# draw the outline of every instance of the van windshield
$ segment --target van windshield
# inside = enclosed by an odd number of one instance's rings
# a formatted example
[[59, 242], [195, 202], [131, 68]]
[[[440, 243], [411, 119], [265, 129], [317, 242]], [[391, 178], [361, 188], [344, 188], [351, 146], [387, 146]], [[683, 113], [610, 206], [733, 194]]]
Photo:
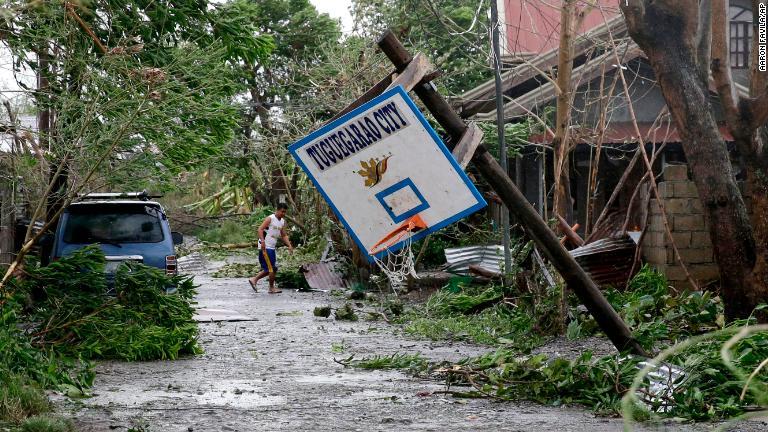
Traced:
[[71, 244], [108, 243], [133, 243], [160, 242], [164, 239], [160, 218], [160, 209], [154, 206], [140, 205], [79, 205], [70, 207], [63, 234], [63, 241]]

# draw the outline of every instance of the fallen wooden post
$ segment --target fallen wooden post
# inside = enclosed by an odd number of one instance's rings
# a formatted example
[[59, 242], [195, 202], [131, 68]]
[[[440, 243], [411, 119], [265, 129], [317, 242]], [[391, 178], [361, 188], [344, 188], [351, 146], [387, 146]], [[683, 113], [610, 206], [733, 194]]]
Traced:
[[[539, 215], [494, 158], [483, 145], [479, 145], [472, 159], [473, 164], [521, 224], [530, 236], [590, 312], [602, 330], [620, 351], [627, 351], [640, 355], [647, 356], [646, 352], [633, 336], [630, 330], [603, 295], [589, 276], [562, 245], [556, 235]], [[442, 97], [431, 83], [415, 85], [414, 91], [438, 122], [450, 136], [451, 140], [446, 143], [451, 149], [460, 141], [468, 127], [455, 111]], [[379, 47], [394, 65], [399, 72], [405, 70], [413, 57], [391, 31], [387, 30], [378, 41]]]
[[[565, 236], [564, 240], [570, 241], [576, 248], [584, 245], [584, 241], [576, 232], [580, 225], [578, 223], [571, 227], [563, 217], [559, 215], [556, 215], [558, 221], [558, 225], [562, 231]], [[561, 240], [561, 244], [565, 243]]]
[[495, 279], [500, 278], [503, 276], [501, 272], [492, 271], [482, 267], [476, 264], [470, 264], [468, 269], [471, 274], [477, 275], [491, 279]]
[[479, 127], [475, 124], [471, 123], [456, 146], [452, 149], [452, 154], [461, 167], [464, 171], [472, 158], [477, 148], [482, 143], [483, 134]]

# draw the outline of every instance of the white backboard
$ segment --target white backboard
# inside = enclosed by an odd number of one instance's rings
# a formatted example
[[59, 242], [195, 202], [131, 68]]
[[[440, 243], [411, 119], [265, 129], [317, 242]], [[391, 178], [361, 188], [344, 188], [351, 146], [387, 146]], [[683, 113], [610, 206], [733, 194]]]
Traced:
[[[486, 202], [457, 163], [444, 144], [402, 87], [396, 87], [323, 127], [289, 147], [291, 154], [323, 195], [362, 251], [371, 252], [378, 242], [414, 215], [419, 215], [429, 228], [411, 234], [410, 240], [415, 241], [456, 221], [484, 207]], [[410, 239], [406, 236], [388, 248], [394, 252]], [[383, 256], [386, 251], [376, 254]]]

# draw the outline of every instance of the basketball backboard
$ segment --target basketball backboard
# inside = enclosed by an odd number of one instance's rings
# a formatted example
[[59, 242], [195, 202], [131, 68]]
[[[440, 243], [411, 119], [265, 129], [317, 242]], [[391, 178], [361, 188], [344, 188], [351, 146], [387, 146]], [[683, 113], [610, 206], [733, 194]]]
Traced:
[[[405, 242], [418, 240], [484, 207], [486, 203], [480, 194], [403, 88], [396, 87], [383, 93], [374, 99], [326, 125], [289, 147], [291, 154], [322, 194], [362, 251], [379, 258], [402, 247]], [[393, 232], [408, 223], [418, 228], [396, 238], [396, 243], [381, 242], [391, 236]]]

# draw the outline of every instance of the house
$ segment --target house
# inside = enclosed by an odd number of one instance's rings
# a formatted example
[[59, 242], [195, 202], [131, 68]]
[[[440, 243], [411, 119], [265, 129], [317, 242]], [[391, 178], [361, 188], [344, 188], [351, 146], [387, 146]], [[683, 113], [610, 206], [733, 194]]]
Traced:
[[[718, 277], [702, 209], [695, 187], [688, 177], [678, 131], [672, 123], [653, 71], [643, 53], [629, 37], [623, 18], [615, 1], [597, 1], [597, 7], [589, 7], [588, 2], [577, 4], [583, 13], [574, 38], [570, 138], [573, 148], [568, 165], [572, 198], [572, 212], [567, 223], [580, 225], [578, 232], [590, 241], [628, 231], [645, 231], [642, 248], [645, 260], [664, 270], [671, 281], [683, 285], [687, 275], [672, 252], [657, 201], [651, 199], [647, 182], [641, 182], [646, 172], [642, 163], [636, 163], [634, 170], [627, 170], [639, 142], [643, 141], [649, 154], [657, 154], [653, 169], [662, 176], [657, 179], [675, 241], [686, 267], [702, 285]], [[534, 124], [553, 123], [558, 88], [552, 79], [558, 62], [560, 3], [543, 0], [497, 0], [505, 29], [502, 58], [507, 69], [503, 74], [504, 118], [507, 123], [534, 117]], [[552, 131], [542, 126], [523, 146], [519, 188], [541, 214], [551, 217], [553, 177]], [[751, 2], [744, 0], [731, 0], [729, 7], [731, 64], [738, 91], [746, 95], [752, 29]], [[463, 118], [478, 121], [496, 121], [495, 81], [490, 80], [451, 101]], [[636, 117], [633, 121], [618, 72], [623, 69]], [[720, 130], [727, 143], [733, 140], [723, 123]], [[712, 85], [711, 100], [718, 111], [719, 101]], [[512, 179], [516, 177], [514, 161], [510, 161]], [[622, 188], [616, 189], [625, 173], [627, 177]]]

